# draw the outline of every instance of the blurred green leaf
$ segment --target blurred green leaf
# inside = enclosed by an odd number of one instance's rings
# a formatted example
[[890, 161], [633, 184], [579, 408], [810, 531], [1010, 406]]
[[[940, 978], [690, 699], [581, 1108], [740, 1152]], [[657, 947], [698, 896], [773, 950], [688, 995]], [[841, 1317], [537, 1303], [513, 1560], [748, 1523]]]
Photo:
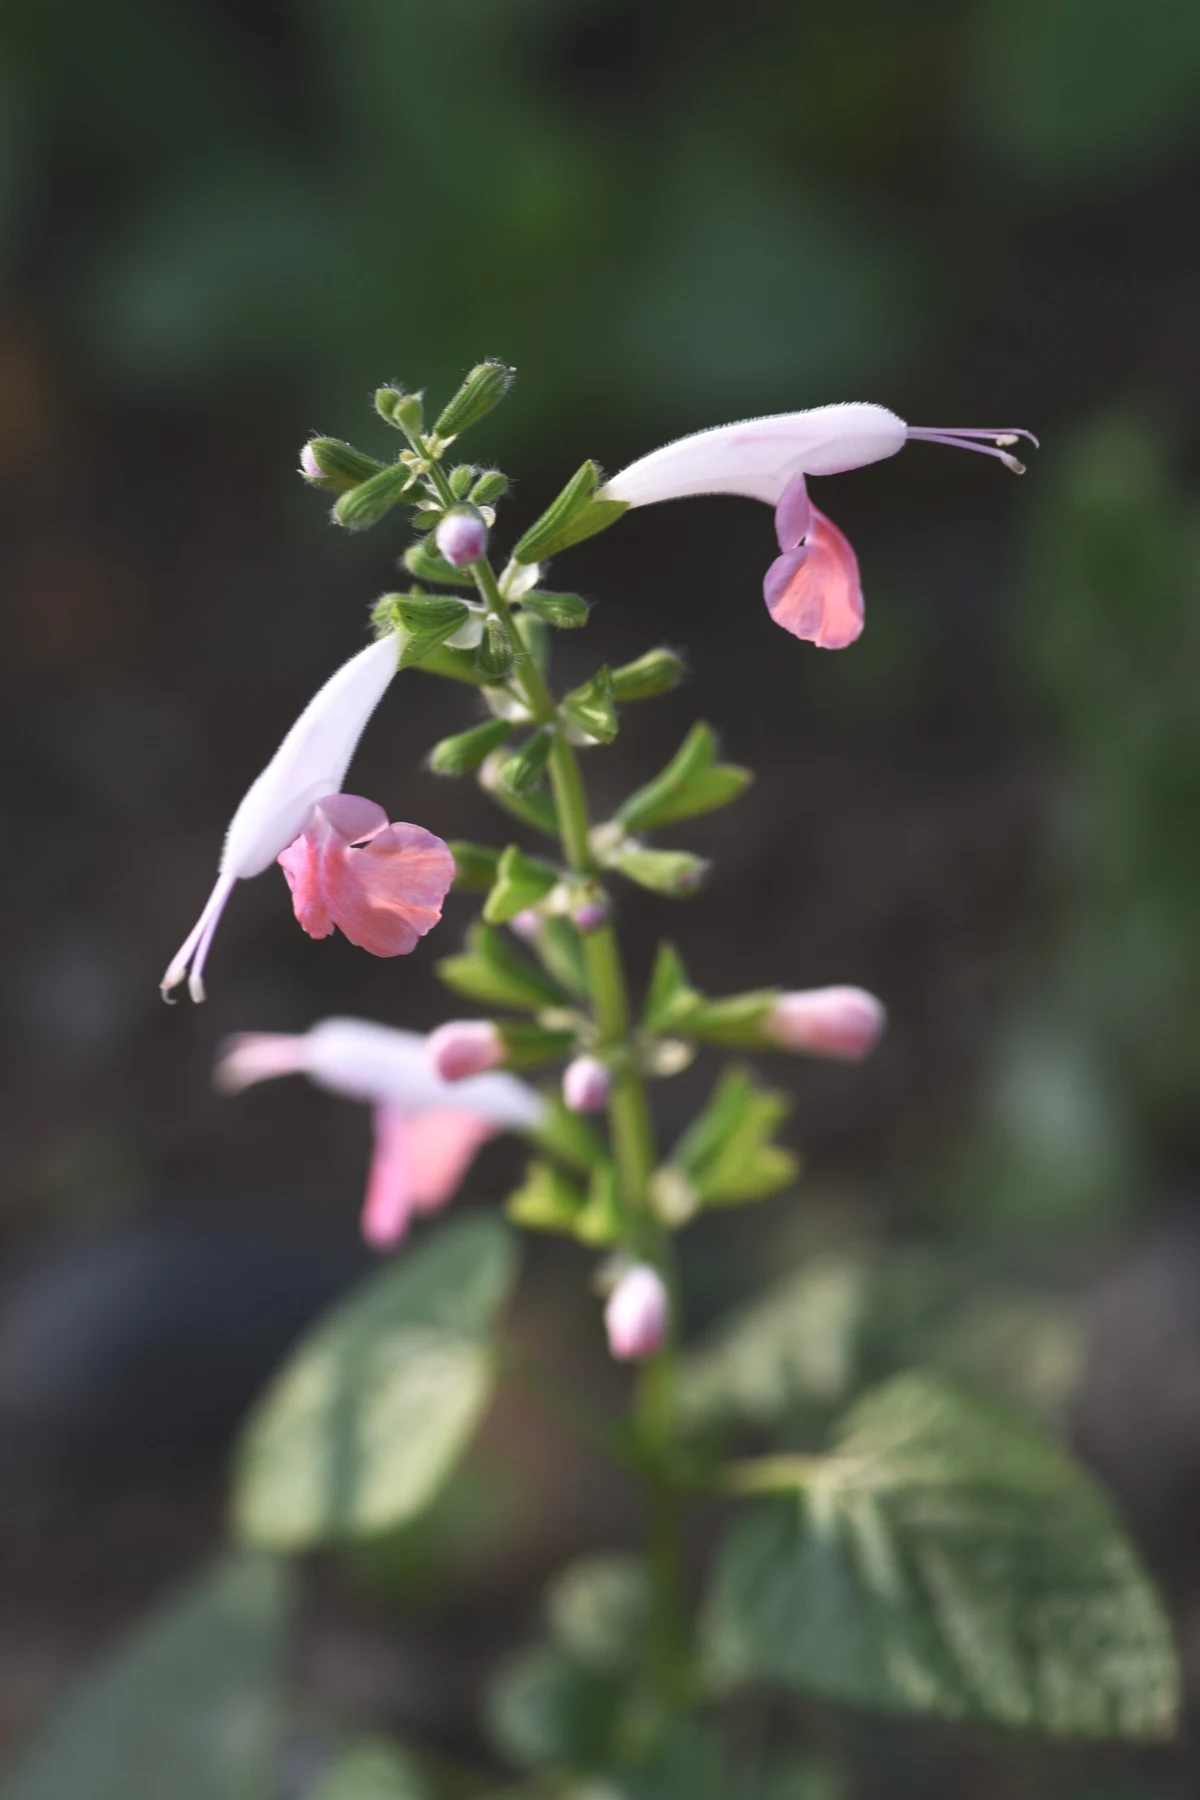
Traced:
[[205, 1574], [160, 1607], [68, 1690], [0, 1786], [3, 1800], [185, 1800], [268, 1800], [276, 1785], [274, 1768], [289, 1600], [286, 1566], [265, 1557], [232, 1555], [219, 1560]]
[[546, 1593], [545, 1606], [547, 1620], [554, 1639], [580, 1666], [597, 1671], [629, 1671], [644, 1659], [649, 1641], [651, 1598], [646, 1568], [639, 1557], [620, 1554], [600, 1554], [579, 1559], [557, 1574]]
[[1055, 1443], [1024, 1421], [927, 1376], [909, 1374], [887, 1384], [854, 1407], [827, 1458], [775, 1459], [761, 1465], [761, 1487], [776, 1490], [737, 1519], [721, 1553], [705, 1629], [713, 1668], [724, 1684], [758, 1676], [886, 1712], [930, 1712], [1062, 1735], [1135, 1738], [1166, 1735], [1173, 1727], [1178, 1703], [1178, 1675], [1170, 1630], [1157, 1597], [1103, 1493]]
[[705, 1107], [674, 1148], [670, 1164], [681, 1169], [701, 1199], [711, 1205], [758, 1199], [780, 1190], [796, 1179], [800, 1166], [797, 1157], [772, 1142], [774, 1133], [791, 1109], [792, 1101], [788, 1095], [761, 1088], [746, 1069], [732, 1066], [723, 1072]]
[[397, 1744], [381, 1738], [365, 1738], [344, 1751], [313, 1792], [310, 1800], [431, 1800], [435, 1790], [417, 1762]]
[[513, 1238], [494, 1216], [480, 1216], [445, 1226], [366, 1283], [304, 1338], [255, 1408], [242, 1435], [235, 1470], [234, 1525], [243, 1541], [291, 1551], [388, 1530], [420, 1512], [445, 1480], [477, 1426], [491, 1393], [494, 1365], [486, 1331], [510, 1293], [517, 1269]]
[[489, 1732], [500, 1751], [521, 1767], [586, 1769], [604, 1766], [609, 1759], [621, 1698], [621, 1683], [615, 1676], [587, 1670], [550, 1646], [538, 1646], [510, 1660], [493, 1680], [485, 1702]]

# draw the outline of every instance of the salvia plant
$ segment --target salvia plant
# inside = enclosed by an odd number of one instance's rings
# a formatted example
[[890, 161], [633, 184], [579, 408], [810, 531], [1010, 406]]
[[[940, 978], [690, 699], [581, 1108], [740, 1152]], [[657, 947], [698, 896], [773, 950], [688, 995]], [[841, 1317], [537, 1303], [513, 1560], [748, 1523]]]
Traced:
[[[736, 1056], [779, 1051], [858, 1061], [884, 1030], [884, 1006], [857, 986], [712, 995], [663, 941], [644, 994], [630, 992], [617, 933], [622, 882], [679, 901], [703, 886], [705, 859], [657, 840], [659, 831], [736, 802], [750, 782], [705, 721], [605, 820], [591, 814], [584, 769], [619, 733], [622, 713], [678, 686], [682, 659], [661, 646], [557, 693], [550, 672], [553, 634], [588, 626], [588, 602], [562, 585], [560, 558], [640, 504], [723, 492], [772, 506], [779, 549], [763, 581], [769, 614], [792, 637], [840, 650], [863, 630], [863, 600], [854, 550], [809, 497], [807, 482], [892, 456], [914, 440], [983, 452], [1017, 472], [1018, 430], [913, 429], [880, 405], [843, 404], [716, 427], [658, 449], [608, 480], [587, 460], [499, 563], [491, 556], [506, 477], [451, 455], [461, 436], [509, 393], [512, 370], [481, 363], [430, 425], [421, 395], [387, 385], [374, 405], [401, 445], [390, 461], [322, 436], [303, 447], [300, 472], [349, 531], [409, 512], [408, 584], [374, 604], [372, 641], [336, 671], [301, 715], [233, 815], [213, 892], [162, 983], [203, 1000], [205, 959], [235, 884], [280, 864], [300, 926], [315, 939], [340, 931], [373, 956], [407, 955], [436, 927], [451, 886], [479, 894], [480, 920], [437, 963], [443, 983], [475, 1012], [424, 1035], [381, 1023], [331, 1017], [298, 1036], [248, 1031], [223, 1046], [216, 1076], [226, 1092], [290, 1074], [370, 1107], [375, 1141], [361, 1227], [371, 1247], [398, 1253], [302, 1340], [251, 1414], [236, 1459], [232, 1524], [241, 1549], [137, 1635], [104, 1674], [108, 1731], [140, 1732], [140, 1755], [173, 1792], [171, 1713], [239, 1703], [241, 1732], [201, 1731], [216, 1793], [241, 1794], [272, 1747], [273, 1713], [245, 1710], [278, 1673], [289, 1557], [376, 1539], [436, 1510], [512, 1357], [496, 1335], [516, 1277], [520, 1232], [557, 1233], [581, 1246], [581, 1288], [613, 1357], [631, 1365], [629, 1417], [601, 1419], [534, 1370], [557, 1420], [612, 1458], [644, 1494], [645, 1552], [597, 1554], [562, 1571], [546, 1595], [544, 1639], [498, 1672], [487, 1706], [492, 1732], [529, 1795], [748, 1796], [800, 1793], [803, 1745], [784, 1740], [750, 1759], [730, 1722], [755, 1694], [778, 1692], [1058, 1735], [1152, 1737], [1171, 1731], [1178, 1689], [1170, 1634], [1155, 1593], [1104, 1494], [1041, 1425], [921, 1370], [890, 1377], [835, 1421], [824, 1448], [801, 1454], [764, 1439], [776, 1415], [762, 1391], [796, 1382], [815, 1328], [800, 1288], [727, 1329], [699, 1357], [687, 1343], [676, 1236], [707, 1209], [745, 1205], [792, 1185], [798, 1165], [775, 1139], [788, 1105]], [[360, 733], [400, 672], [445, 677], [456, 729], [429, 752], [433, 770], [473, 780], [501, 814], [493, 843], [449, 842], [343, 786]], [[495, 1784], [408, 1745], [352, 1740], [321, 1776], [320, 1798], [489, 1793]], [[502, 1131], [526, 1140], [531, 1160], [504, 1208], [413, 1231], [414, 1221], [445, 1206], [482, 1143]], [[67, 1777], [106, 1755], [85, 1695], [32, 1753], [15, 1791], [25, 1797], [94, 1790]], [[707, 1049], [733, 1053], [697, 1116], [670, 1145], [656, 1133], [650, 1093]], [[684, 1524], [698, 1510], [708, 1566], [684, 1561]], [[173, 1673], [176, 1685], [147, 1726], [144, 1696]], [[201, 1640], [213, 1653], [203, 1682], [189, 1680]]]

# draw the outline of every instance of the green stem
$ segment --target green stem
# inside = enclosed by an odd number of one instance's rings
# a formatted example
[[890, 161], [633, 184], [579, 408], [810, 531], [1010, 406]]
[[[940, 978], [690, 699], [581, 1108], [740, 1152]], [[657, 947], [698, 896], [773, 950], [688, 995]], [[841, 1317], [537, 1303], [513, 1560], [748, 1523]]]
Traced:
[[[657, 1161], [651, 1113], [644, 1079], [637, 1063], [627, 980], [615, 930], [607, 924], [582, 936], [591, 997], [601, 1048], [609, 1053], [614, 1075], [607, 1112], [627, 1232], [636, 1254], [657, 1266], [671, 1293], [671, 1318], [678, 1328], [678, 1289], [670, 1237], [653, 1212], [649, 1185]], [[639, 1462], [647, 1488], [648, 1549], [653, 1605], [652, 1637], [659, 1698], [665, 1715], [679, 1710], [686, 1700], [687, 1678], [684, 1590], [681, 1555], [681, 1493], [671, 1474], [674, 1427], [674, 1351], [670, 1342], [639, 1369], [634, 1410], [635, 1433]], [[556, 729], [549, 765], [565, 861], [575, 874], [595, 875], [597, 868], [590, 841], [591, 821], [579, 759], [563, 732], [557, 703], [522, 639], [490, 561], [485, 557], [471, 567], [480, 597], [504, 627], [514, 655], [513, 673], [536, 723]], [[454, 504], [444, 472], [434, 463], [429, 474], [444, 505]]]

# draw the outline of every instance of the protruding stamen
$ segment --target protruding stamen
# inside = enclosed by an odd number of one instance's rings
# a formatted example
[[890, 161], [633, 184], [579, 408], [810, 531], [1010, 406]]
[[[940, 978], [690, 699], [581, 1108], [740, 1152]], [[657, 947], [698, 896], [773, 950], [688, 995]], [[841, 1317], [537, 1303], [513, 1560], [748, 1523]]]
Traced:
[[[1025, 474], [1025, 465], [1000, 446], [1015, 442], [1019, 436], [1025, 436], [1036, 445], [1038, 441], [1028, 432], [1013, 432], [969, 434], [965, 429], [909, 428], [907, 434], [909, 438], [987, 455], [1001, 461], [1012, 473]], [[973, 441], [974, 436], [988, 436], [993, 442]]]

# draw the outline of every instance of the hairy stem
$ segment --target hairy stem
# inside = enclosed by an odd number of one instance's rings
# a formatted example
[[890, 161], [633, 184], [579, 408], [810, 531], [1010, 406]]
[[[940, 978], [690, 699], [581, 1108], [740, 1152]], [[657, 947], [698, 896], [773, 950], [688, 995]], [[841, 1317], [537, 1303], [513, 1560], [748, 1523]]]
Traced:
[[[610, 923], [582, 935], [591, 1000], [602, 1049], [608, 1052], [615, 1074], [607, 1108], [627, 1239], [637, 1255], [657, 1265], [672, 1295], [672, 1321], [678, 1321], [678, 1288], [670, 1238], [652, 1211], [649, 1186], [656, 1162], [653, 1125], [644, 1078], [637, 1062], [628, 985], [616, 933]], [[647, 1491], [648, 1551], [653, 1607], [652, 1642], [659, 1700], [665, 1715], [677, 1710], [686, 1702], [687, 1675], [681, 1547], [681, 1495], [671, 1473], [674, 1401], [674, 1352], [670, 1343], [639, 1368], [634, 1407], [636, 1453]], [[485, 557], [471, 566], [477, 589], [490, 614], [501, 622], [513, 653], [513, 675], [535, 721], [556, 731], [549, 766], [565, 860], [574, 874], [595, 874], [589, 807], [578, 756], [562, 730], [558, 704], [521, 637], [490, 560]], [[433, 461], [429, 475], [444, 505], [453, 505], [453, 495], [441, 467]]]

